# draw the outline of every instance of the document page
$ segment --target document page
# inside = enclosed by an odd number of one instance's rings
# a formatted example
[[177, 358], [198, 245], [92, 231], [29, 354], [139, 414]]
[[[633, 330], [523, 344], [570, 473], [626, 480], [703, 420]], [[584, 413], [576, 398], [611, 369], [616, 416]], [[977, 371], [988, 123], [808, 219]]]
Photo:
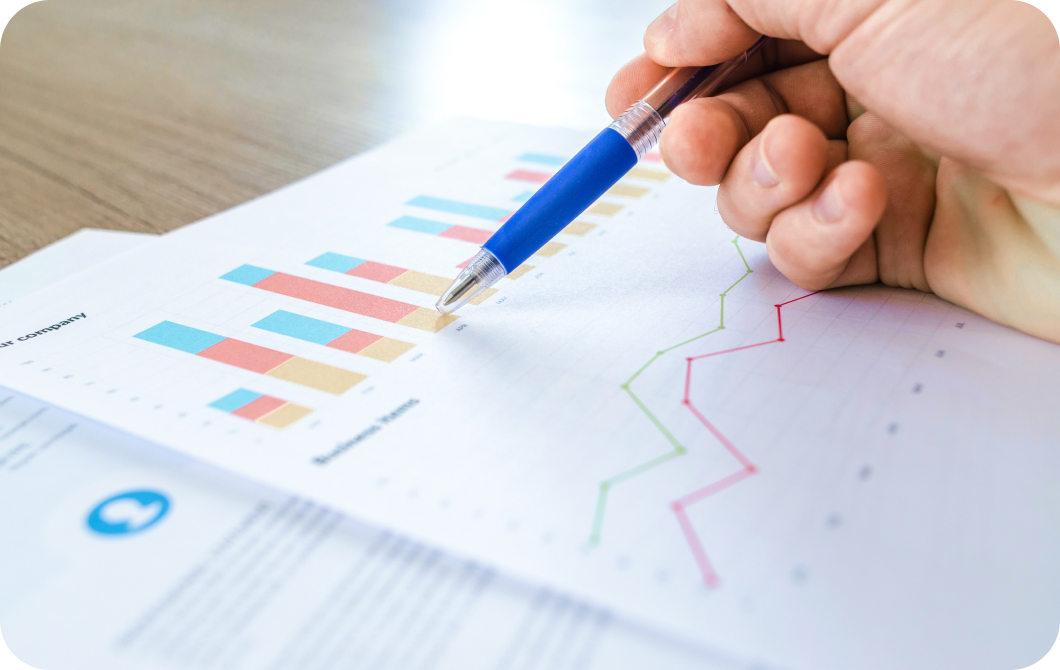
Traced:
[[332, 668], [470, 670], [567, 670], [661, 667], [677, 670], [737, 670], [748, 667], [716, 653], [649, 632], [558, 591], [534, 588], [506, 578], [484, 564], [461, 561], [388, 532], [368, 527], [306, 501], [246, 481], [164, 449], [0, 388], [0, 504], [7, 512], [0, 519], [4, 550], [0, 555], [0, 622], [5, 640], [21, 659], [42, 670], [261, 668], [312, 670]]
[[930, 295], [871, 285], [812, 294], [790, 284], [770, 264], [762, 245], [736, 238], [715, 213], [713, 190], [688, 186], [650, 158], [483, 300], [446, 319], [431, 310], [437, 295], [503, 220], [589, 138], [585, 134], [468, 120], [415, 134], [253, 202], [206, 220], [8, 307], [0, 327], [0, 377], [8, 386], [202, 460], [286, 489], [366, 520], [581, 596], [665, 630], [750, 658], [796, 668], [1021, 667], [1050, 648], [1058, 625], [1057, 467], [1055, 393], [1060, 347], [1007, 330]]

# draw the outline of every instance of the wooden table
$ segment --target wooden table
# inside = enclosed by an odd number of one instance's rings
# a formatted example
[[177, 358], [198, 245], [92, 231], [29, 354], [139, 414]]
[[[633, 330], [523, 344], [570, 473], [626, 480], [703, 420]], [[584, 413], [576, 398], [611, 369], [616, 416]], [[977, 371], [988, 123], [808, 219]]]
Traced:
[[161, 233], [211, 215], [306, 176], [430, 120], [460, 114], [590, 128], [607, 123], [602, 96], [613, 70], [640, 50], [643, 27], [667, 6], [666, 0], [225, 0], [204, 3], [194, 0], [47, 0], [27, 7], [10, 22], [0, 44], [0, 268], [82, 227]]

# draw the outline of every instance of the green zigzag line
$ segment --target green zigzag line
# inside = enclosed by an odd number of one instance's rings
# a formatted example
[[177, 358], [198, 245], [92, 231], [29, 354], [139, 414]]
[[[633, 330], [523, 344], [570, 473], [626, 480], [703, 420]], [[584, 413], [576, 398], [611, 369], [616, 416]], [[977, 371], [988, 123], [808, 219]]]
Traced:
[[724, 309], [726, 295], [753, 272], [748, 263], [739, 245], [739, 235], [732, 241], [745, 267], [745, 273], [731, 285], [719, 294], [720, 304], [719, 324], [716, 328], [662, 350], [656, 352], [654, 356], [619, 387], [628, 394], [632, 400], [671, 445], [672, 450], [612, 476], [600, 483], [598, 495], [589, 542], [591, 546], [597, 546], [600, 542], [609, 493], [613, 487], [632, 479], [685, 454], [687, 450], [634, 392], [630, 386], [636, 379], [660, 358], [670, 352], [724, 329]]

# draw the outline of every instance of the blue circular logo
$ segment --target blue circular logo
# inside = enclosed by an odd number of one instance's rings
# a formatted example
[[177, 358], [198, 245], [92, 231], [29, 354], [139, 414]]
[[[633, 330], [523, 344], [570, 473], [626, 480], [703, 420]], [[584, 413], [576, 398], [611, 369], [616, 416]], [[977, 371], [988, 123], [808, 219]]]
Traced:
[[169, 499], [161, 493], [148, 490], [142, 490], [122, 493], [103, 501], [92, 510], [85, 521], [90, 530], [101, 535], [116, 536], [135, 534], [145, 530], [158, 523], [168, 512], [170, 505]]

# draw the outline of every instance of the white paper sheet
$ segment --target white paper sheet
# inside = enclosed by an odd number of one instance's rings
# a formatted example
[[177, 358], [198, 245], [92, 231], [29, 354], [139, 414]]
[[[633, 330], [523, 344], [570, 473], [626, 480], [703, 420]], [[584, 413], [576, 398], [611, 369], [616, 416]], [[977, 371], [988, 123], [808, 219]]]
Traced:
[[[19, 657], [44, 670], [183, 668], [335, 668], [473, 670], [516, 667], [543, 670], [663, 667], [684, 670], [722, 670], [743, 667], [719, 656], [640, 629], [562, 594], [517, 583], [480, 564], [461, 562], [391, 534], [358, 524], [305, 501], [258, 486], [0, 388], [0, 524], [5, 549], [0, 555], [0, 622], [7, 642]], [[91, 521], [94, 508], [122, 494], [127, 498], [111, 503], [108, 520], [127, 525], [110, 535]], [[165, 507], [129, 502], [135, 494], [155, 496]]]
[[[470, 121], [412, 136], [269, 196], [169, 235], [161, 242], [11, 307], [0, 333], [0, 373], [11, 386], [204, 460], [300, 493], [366, 519], [560, 587], [696, 640], [793, 668], [1014, 667], [1036, 660], [1051, 645], [1057, 626], [1057, 416], [1053, 409], [1060, 348], [997, 326], [931, 296], [874, 286], [807, 295], [772, 269], [760, 245], [734, 239], [713, 211], [713, 193], [647, 172], [630, 178], [601, 213], [582, 216], [584, 235], [569, 234], [528, 272], [436, 334], [395, 320], [400, 311], [431, 307], [433, 296], [406, 287], [431, 283], [402, 269], [451, 278], [475, 249], [465, 228], [492, 231], [534, 185], [507, 175], [555, 170], [542, 156], [570, 156], [587, 138], [580, 134]], [[305, 416], [282, 431], [208, 406], [240, 389], [286, 401]], [[350, 329], [415, 345], [389, 363], [336, 348], [362, 337]], [[371, 318], [351, 290], [399, 301]], [[398, 268], [362, 267], [352, 275], [334, 271], [353, 257]], [[298, 316], [327, 322], [284, 336]], [[425, 196], [492, 208], [480, 211], [421, 199]], [[327, 393], [356, 380], [351, 371], [368, 377], [342, 394]]]
[[12, 301], [106, 260], [126, 252], [154, 239], [153, 235], [120, 231], [84, 228], [0, 270], [0, 307]]

